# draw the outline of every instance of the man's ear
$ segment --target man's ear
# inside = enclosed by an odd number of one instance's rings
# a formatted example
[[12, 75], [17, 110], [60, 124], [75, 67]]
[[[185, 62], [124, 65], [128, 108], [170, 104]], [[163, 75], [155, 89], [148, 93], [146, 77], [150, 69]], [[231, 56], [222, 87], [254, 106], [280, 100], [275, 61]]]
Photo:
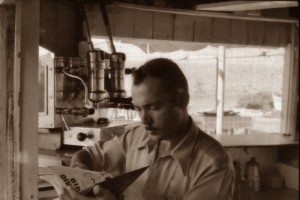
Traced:
[[188, 91], [185, 91], [185, 90], [181, 88], [177, 90], [176, 101], [177, 105], [181, 108], [186, 108], [189, 102], [189, 96]]

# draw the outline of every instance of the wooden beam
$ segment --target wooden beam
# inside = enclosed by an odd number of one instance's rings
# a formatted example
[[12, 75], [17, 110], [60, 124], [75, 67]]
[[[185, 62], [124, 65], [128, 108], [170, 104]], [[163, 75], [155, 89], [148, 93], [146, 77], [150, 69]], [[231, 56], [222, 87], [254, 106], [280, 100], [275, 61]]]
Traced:
[[166, 8], [162, 8], [151, 6], [144, 6], [132, 4], [120, 3], [114, 2], [111, 6], [115, 7], [128, 8], [136, 10], [147, 11], [151, 11], [156, 13], [160, 12], [161, 13], [167, 13], [172, 14], [185, 15], [203, 17], [220, 18], [233, 19], [237, 19], [251, 21], [258, 21], [273, 22], [290, 23], [294, 23], [299, 24], [298, 19], [294, 18], [289, 18], [287, 19], [270, 17], [252, 16], [239, 15], [230, 13], [210, 12], [195, 10], [180, 9]]
[[252, 10], [271, 9], [278, 8], [297, 7], [299, 2], [295, 1], [227, 1], [225, 2], [214, 3], [204, 4], [199, 4], [195, 6], [194, 7], [195, 10], [208, 11], [220, 11], [227, 12], [248, 11]]

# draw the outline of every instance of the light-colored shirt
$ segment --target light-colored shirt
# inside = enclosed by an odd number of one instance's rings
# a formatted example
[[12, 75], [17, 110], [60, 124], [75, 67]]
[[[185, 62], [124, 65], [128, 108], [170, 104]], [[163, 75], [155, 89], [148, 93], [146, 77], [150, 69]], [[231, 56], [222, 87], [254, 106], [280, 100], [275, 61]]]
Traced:
[[161, 156], [155, 160], [156, 146], [150, 139], [143, 125], [138, 125], [131, 127], [122, 135], [106, 142], [98, 142], [92, 147], [84, 147], [89, 154], [93, 161], [94, 170], [100, 171], [103, 170], [115, 175], [134, 170], [148, 165], [156, 167], [160, 170], [157, 179], [153, 184], [144, 186], [149, 176], [149, 170], [145, 171], [125, 192], [125, 200], [192, 200], [231, 200], [233, 195], [234, 185], [234, 170], [231, 158], [221, 144], [211, 137], [200, 130], [193, 122], [187, 133], [181, 141], [166, 155]]

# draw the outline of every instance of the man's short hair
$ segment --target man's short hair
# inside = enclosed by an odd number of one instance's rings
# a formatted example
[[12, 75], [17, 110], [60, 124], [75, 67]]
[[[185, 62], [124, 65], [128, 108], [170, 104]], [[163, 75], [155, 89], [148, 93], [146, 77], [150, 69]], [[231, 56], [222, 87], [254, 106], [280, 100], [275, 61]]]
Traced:
[[[179, 102], [175, 102], [186, 107], [189, 101], [188, 83], [185, 76], [179, 67], [176, 63], [169, 59], [163, 58], [156, 58], [158, 59], [153, 59], [147, 62], [133, 72], [133, 84], [136, 85], [142, 83], [145, 78], [149, 76], [159, 79], [161, 82], [163, 90], [168, 94], [169, 94], [172, 100], [181, 101]], [[174, 98], [178, 95], [180, 95], [180, 98]]]

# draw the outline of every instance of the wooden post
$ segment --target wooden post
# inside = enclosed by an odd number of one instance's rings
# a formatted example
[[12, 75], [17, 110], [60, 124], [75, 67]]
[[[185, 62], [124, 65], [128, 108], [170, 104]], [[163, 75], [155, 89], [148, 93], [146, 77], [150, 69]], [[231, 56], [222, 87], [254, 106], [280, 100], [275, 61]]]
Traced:
[[281, 117], [281, 121], [280, 132], [284, 134], [288, 134], [288, 127], [287, 129], [288, 121], [288, 110], [289, 100], [290, 102], [289, 96], [290, 78], [291, 72], [292, 50], [291, 44], [287, 44], [286, 48], [285, 49], [284, 64], [283, 77], [282, 96], [282, 100]]
[[[14, 180], [14, 169], [11, 169], [14, 167], [14, 150], [10, 150], [14, 148], [14, 142], [8, 139], [12, 136], [13, 138], [13, 133], [9, 133], [8, 120], [9, 113], [11, 103], [12, 99], [8, 97], [8, 88], [11, 83], [6, 75], [12, 73], [12, 69], [7, 66], [7, 63], [13, 61], [13, 45], [7, 47], [7, 41], [11, 40], [13, 35], [7, 35], [10, 23], [14, 24], [14, 6], [4, 6], [0, 5], [0, 164], [0, 175], [1, 179], [0, 184], [0, 199], [12, 199], [13, 195], [12, 193], [16, 188], [18, 191], [18, 184]], [[13, 163], [12, 167], [8, 164]], [[13, 152], [12, 155], [8, 152]]]
[[219, 46], [218, 57], [217, 74], [217, 99], [216, 106], [217, 110], [216, 117], [216, 133], [218, 136], [222, 134], [223, 130], [223, 120], [224, 100], [224, 93], [225, 73], [225, 47], [223, 46]]
[[0, 175], [1, 179], [0, 184], [0, 199], [8, 200], [38, 200], [37, 187], [37, 175], [38, 131], [38, 95], [36, 91], [38, 91], [38, 55], [39, 33], [39, 0], [34, 0], [30, 1], [17, 1], [7, 5], [0, 5]]
[[38, 52], [39, 40], [39, 0], [33, 0], [29, 1], [17, 1], [17, 13], [21, 13], [22, 16], [18, 15], [16, 36], [20, 38], [20, 52], [17, 52], [16, 55], [22, 55], [15, 60], [20, 60], [20, 66], [15, 67], [20, 70], [20, 76], [18, 80], [20, 87], [20, 92], [17, 99], [18, 104], [20, 107], [20, 117], [19, 121], [20, 135], [19, 141], [20, 149], [19, 157], [18, 159], [20, 163], [20, 199], [25, 200], [34, 200], [38, 199], [37, 187], [38, 173], [38, 97], [38, 74], [39, 66], [38, 62], [39, 58]]

